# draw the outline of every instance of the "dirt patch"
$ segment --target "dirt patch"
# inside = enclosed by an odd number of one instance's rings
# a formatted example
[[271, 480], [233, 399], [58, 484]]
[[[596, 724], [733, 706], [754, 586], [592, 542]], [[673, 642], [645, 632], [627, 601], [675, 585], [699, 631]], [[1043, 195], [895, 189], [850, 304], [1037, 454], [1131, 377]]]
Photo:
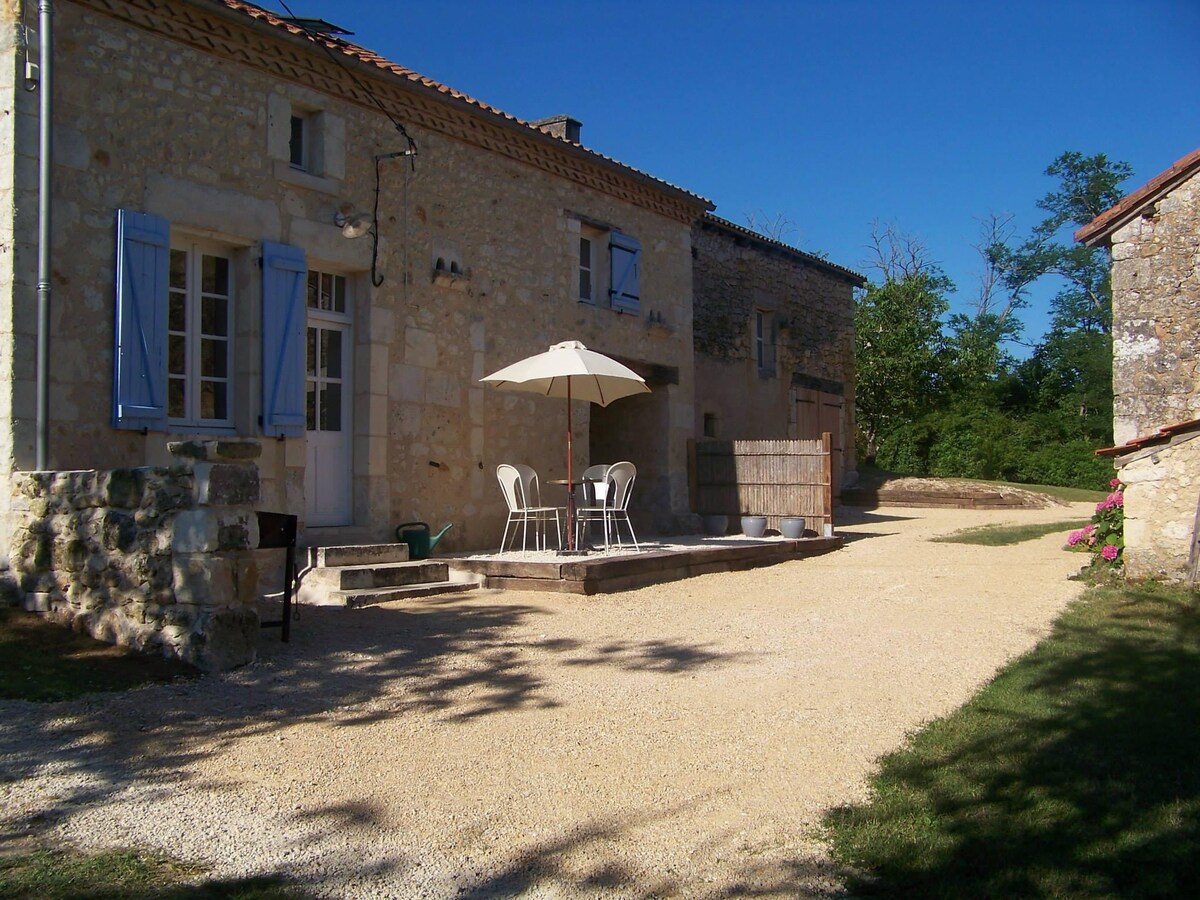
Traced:
[[996, 485], [963, 479], [874, 474], [864, 477], [851, 489], [844, 490], [841, 497], [844, 503], [859, 506], [879, 506], [932, 507], [972, 509], [1031, 509], [1062, 508], [1068, 504], [1049, 494], [1007, 485]]

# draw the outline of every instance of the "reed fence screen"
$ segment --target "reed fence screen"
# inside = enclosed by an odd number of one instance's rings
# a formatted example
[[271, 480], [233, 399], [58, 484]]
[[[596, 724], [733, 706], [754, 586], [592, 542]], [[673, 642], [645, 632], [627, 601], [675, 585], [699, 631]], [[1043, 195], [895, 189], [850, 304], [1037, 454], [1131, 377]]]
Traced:
[[806, 533], [831, 534], [833, 505], [831, 459], [831, 434], [825, 431], [819, 439], [789, 440], [713, 440], [693, 441], [689, 446], [689, 485], [693, 511], [702, 514], [720, 514], [736, 517], [743, 515], [766, 515], [768, 528], [778, 529], [783, 516], [805, 516]]

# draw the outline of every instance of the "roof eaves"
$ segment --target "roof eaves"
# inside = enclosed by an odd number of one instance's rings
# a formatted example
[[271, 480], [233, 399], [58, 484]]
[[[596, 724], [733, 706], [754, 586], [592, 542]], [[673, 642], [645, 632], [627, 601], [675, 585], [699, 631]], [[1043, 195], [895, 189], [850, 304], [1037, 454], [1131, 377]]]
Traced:
[[1154, 433], [1138, 437], [1118, 446], [1096, 450], [1094, 455], [1106, 457], [1116, 457], [1143, 449], [1149, 446], [1158, 445], [1187, 432], [1200, 430], [1200, 418], [1163, 426]]
[[1167, 192], [1200, 168], [1200, 148], [1197, 148], [1140, 188], [1127, 196], [1074, 233], [1074, 240], [1090, 247], [1109, 239], [1114, 232], [1159, 199]]
[[322, 45], [379, 72], [399, 78], [427, 92], [441, 100], [466, 108], [474, 114], [482, 114], [503, 125], [557, 146], [576, 157], [598, 163], [642, 184], [673, 196], [678, 200], [698, 208], [700, 212], [714, 209], [715, 205], [708, 199], [576, 143], [555, 136], [535, 125], [389, 60], [373, 51], [332, 35], [310, 32], [281, 16], [244, 0], [207, 0], [213, 4], [244, 15], [317, 45]]
[[808, 264], [844, 278], [858, 287], [864, 287], [867, 283], [864, 276], [852, 270], [759, 233], [709, 212], [704, 215], [702, 222], [706, 225], [751, 239], [762, 245], [784, 252], [803, 261]]

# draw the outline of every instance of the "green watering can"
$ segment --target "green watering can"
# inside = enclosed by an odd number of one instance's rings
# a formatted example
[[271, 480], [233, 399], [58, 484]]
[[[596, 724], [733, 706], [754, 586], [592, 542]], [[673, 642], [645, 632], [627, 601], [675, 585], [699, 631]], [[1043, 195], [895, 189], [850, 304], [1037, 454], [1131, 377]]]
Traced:
[[453, 523], [447, 525], [437, 534], [431, 537], [429, 524], [423, 522], [411, 522], [398, 525], [395, 533], [398, 541], [407, 543], [409, 550], [409, 560], [420, 560], [428, 558], [432, 550], [446, 533], [453, 527]]

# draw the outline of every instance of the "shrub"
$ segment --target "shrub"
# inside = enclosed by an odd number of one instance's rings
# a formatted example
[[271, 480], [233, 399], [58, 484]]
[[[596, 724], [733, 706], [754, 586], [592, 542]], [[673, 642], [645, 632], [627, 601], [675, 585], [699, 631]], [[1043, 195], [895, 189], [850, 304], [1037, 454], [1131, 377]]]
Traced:
[[1090, 567], [1096, 571], [1119, 568], [1122, 564], [1124, 544], [1123, 533], [1123, 486], [1117, 478], [1110, 481], [1111, 493], [1102, 501], [1098, 502], [1091, 522], [1083, 528], [1069, 533], [1067, 540], [1067, 549], [1090, 552], [1092, 556]]

